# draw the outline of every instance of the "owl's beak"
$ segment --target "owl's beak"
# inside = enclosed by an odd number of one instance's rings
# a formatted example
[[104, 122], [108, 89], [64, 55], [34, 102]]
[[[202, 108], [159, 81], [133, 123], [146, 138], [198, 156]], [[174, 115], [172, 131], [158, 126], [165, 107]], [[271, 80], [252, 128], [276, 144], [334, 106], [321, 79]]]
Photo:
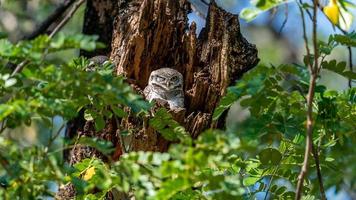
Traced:
[[166, 83], [167, 88], [170, 88], [170, 82], [169, 81], [167, 82]]

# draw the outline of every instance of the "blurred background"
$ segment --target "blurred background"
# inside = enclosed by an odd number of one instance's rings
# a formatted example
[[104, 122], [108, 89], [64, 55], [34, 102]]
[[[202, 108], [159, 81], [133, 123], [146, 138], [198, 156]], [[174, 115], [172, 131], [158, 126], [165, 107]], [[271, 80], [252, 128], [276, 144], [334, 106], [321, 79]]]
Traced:
[[[248, 41], [256, 45], [259, 51], [260, 64], [271, 65], [277, 65], [285, 63], [301, 63], [305, 54], [305, 49], [303, 40], [301, 15], [297, 6], [294, 1], [293, 1], [259, 15], [255, 20], [248, 22], [241, 19], [241, 31]], [[30, 33], [51, 13], [64, 1], [62, 0], [0, 0], [0, 33], [8, 35], [9, 39], [13, 42], [19, 41], [26, 35]], [[20, 140], [23, 145], [29, 145], [44, 142], [53, 134], [44, 128], [40, 123], [32, 127], [19, 129], [13, 132], [11, 136], [15, 139]], [[205, 24], [205, 17], [207, 13], [208, 6], [200, 0], [190, 0], [194, 6], [194, 12], [188, 15], [190, 22], [196, 22], [198, 35]], [[347, 80], [342, 77], [331, 72], [322, 71], [320, 82], [331, 89], [342, 90], [347, 88]], [[242, 0], [216, 0], [217, 4], [224, 9], [234, 14], [239, 14], [243, 8], [250, 7], [250, 1]], [[61, 32], [68, 34], [75, 33], [80, 33], [82, 29], [83, 19], [85, 6], [82, 6]], [[237, 103], [231, 110], [227, 122], [228, 126], [234, 126], [244, 120], [248, 115], [248, 111], [242, 109]], [[332, 33], [338, 33], [323, 14], [319, 11], [319, 37], [325, 40]], [[54, 61], [61, 61], [69, 60], [79, 55], [79, 51], [66, 50], [50, 57]], [[346, 48], [338, 47], [328, 59], [348, 60], [348, 53]], [[329, 199], [352, 199], [342, 192], [335, 195], [331, 188], [328, 192]], [[56, 126], [53, 130], [55, 133], [64, 122], [60, 117], [54, 118]], [[309, 36], [311, 35], [311, 21], [308, 19], [306, 25]], [[356, 23], [354, 21], [349, 31], [354, 31], [356, 27]], [[353, 63], [356, 63], [356, 52], [354, 48]], [[356, 13], [356, 8], [350, 12]], [[350, 1], [356, 4], [355, 0]]]

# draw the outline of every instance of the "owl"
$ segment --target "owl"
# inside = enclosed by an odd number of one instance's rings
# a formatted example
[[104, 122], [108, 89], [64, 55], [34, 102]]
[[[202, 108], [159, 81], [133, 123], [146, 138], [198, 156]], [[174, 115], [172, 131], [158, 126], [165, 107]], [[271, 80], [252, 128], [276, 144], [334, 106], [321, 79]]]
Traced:
[[147, 100], [151, 101], [155, 99], [159, 99], [167, 101], [171, 109], [175, 109], [184, 108], [184, 102], [183, 81], [183, 77], [181, 73], [173, 69], [169, 68], [162, 68], [151, 72], [148, 84], [144, 90], [144, 95]]
[[110, 62], [110, 61], [108, 57], [103, 55], [98, 55], [100, 56], [95, 56], [89, 59], [89, 63], [86, 69], [84, 70], [90, 72], [97, 71], [108, 62]]

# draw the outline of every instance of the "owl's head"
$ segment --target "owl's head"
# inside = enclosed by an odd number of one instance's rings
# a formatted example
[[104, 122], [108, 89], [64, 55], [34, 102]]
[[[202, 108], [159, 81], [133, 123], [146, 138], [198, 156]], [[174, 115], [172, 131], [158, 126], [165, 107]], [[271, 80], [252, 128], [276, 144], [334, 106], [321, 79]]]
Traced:
[[166, 91], [179, 90], [183, 89], [183, 77], [181, 73], [176, 70], [169, 68], [162, 68], [151, 72], [149, 80], [149, 85], [152, 85], [163, 89]]

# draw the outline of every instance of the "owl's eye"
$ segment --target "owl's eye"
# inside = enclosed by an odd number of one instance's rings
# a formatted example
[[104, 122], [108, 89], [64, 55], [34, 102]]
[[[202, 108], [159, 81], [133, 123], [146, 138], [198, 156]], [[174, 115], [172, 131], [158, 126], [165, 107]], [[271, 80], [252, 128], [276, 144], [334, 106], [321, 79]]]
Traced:
[[165, 81], [165, 78], [164, 77], [156, 76], [156, 80], [157, 82], [161, 82]]
[[170, 81], [175, 82], [179, 81], [178, 80], [178, 78], [179, 77], [175, 76], [171, 78]]

